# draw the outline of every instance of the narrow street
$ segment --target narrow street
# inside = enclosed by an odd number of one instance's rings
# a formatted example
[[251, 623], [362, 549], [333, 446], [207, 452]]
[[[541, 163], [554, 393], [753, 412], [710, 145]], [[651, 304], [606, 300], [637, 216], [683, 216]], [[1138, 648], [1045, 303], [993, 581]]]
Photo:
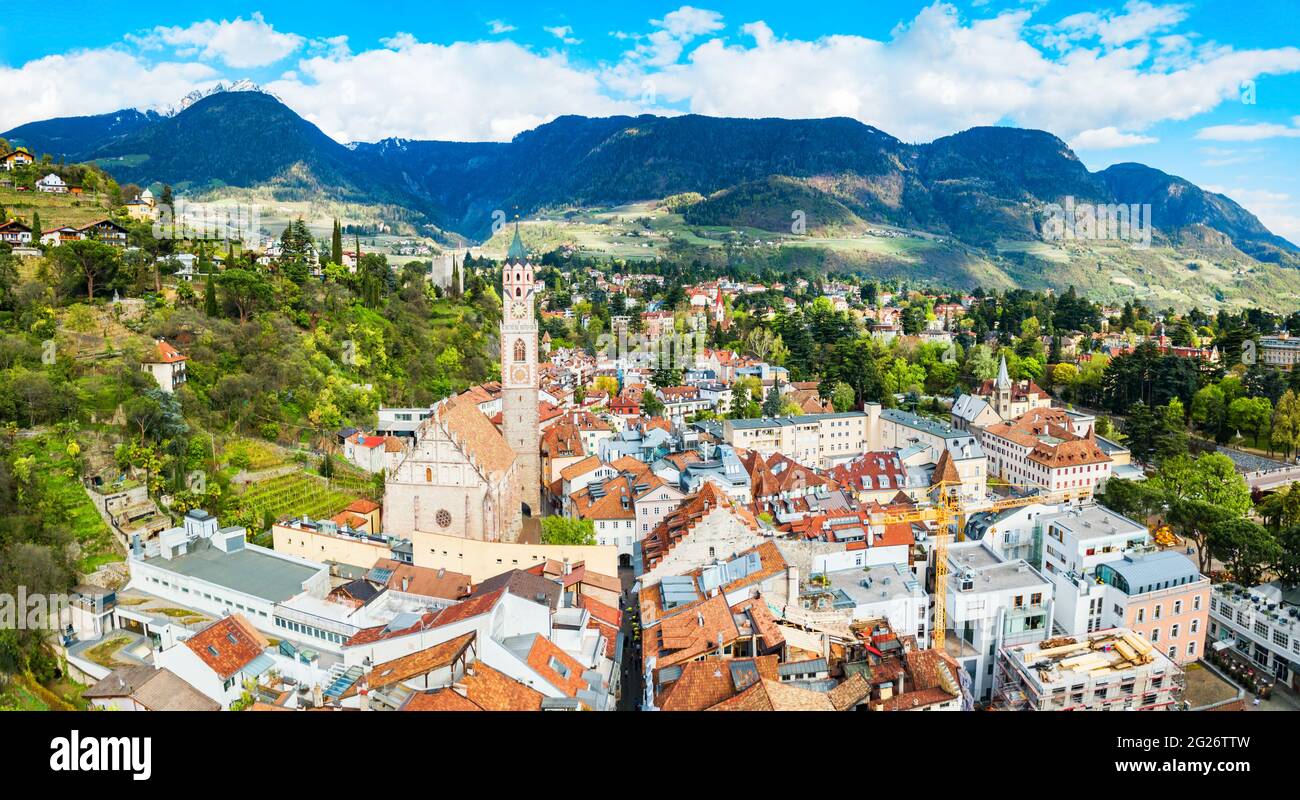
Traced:
[[620, 567], [619, 576], [623, 591], [620, 609], [622, 613], [621, 630], [623, 637], [621, 692], [618, 704], [618, 711], [637, 711], [643, 695], [643, 684], [641, 668], [639, 629], [639, 605], [636, 598], [631, 592], [636, 579], [631, 567]]

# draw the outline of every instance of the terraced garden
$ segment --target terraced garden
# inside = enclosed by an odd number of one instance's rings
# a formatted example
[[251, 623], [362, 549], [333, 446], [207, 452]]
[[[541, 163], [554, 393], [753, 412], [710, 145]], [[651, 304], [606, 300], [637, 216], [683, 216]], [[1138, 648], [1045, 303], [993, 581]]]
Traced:
[[240, 495], [249, 508], [259, 516], [277, 519], [305, 514], [316, 519], [332, 517], [356, 499], [356, 495], [340, 488], [333, 488], [322, 479], [305, 473], [293, 473], [254, 483]]

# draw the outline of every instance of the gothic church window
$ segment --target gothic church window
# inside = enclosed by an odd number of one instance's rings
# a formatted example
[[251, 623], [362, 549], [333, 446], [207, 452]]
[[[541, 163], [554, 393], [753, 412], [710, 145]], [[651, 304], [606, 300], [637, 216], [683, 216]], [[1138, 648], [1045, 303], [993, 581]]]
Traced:
[[517, 339], [514, 345], [514, 362], [522, 362], [526, 361], [526, 350], [525, 345], [522, 339]]

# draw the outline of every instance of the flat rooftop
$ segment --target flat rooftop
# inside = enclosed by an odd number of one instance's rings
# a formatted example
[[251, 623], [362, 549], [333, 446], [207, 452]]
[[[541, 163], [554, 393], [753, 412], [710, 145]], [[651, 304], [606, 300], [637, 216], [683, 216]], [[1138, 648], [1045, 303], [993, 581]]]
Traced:
[[1004, 649], [1004, 654], [1023, 672], [1041, 686], [1050, 686], [1065, 682], [1077, 683], [1092, 679], [1141, 671], [1156, 671], [1174, 667], [1173, 663], [1138, 633], [1121, 628], [1091, 634], [1085, 637], [1059, 637]]
[[950, 570], [948, 578], [949, 586], [954, 592], [961, 593], [961, 576], [968, 570], [974, 573], [974, 585], [966, 592], [1040, 588], [1050, 586], [1046, 579], [1023, 559], [1004, 560], [978, 542], [949, 545], [949, 558]]
[[[873, 567], [865, 572], [859, 567], [826, 573], [831, 581], [830, 590], [842, 592], [859, 605], [865, 605], [915, 597], [925, 597], [925, 592], [910, 570], [904, 564], [889, 564]], [[867, 581], [871, 582], [869, 586], [861, 585]]]
[[201, 539], [190, 542], [188, 553], [168, 559], [159, 556], [145, 558], [143, 562], [153, 567], [200, 580], [274, 603], [282, 602], [302, 592], [304, 583], [319, 572], [325, 566], [309, 566], [250, 544], [228, 554]]
[[747, 429], [762, 428], [793, 425], [799, 425], [819, 423], [824, 420], [851, 419], [860, 418], [865, 419], [865, 412], [858, 411], [821, 414], [785, 416], [781, 417], [765, 417], [753, 419], [739, 419], [726, 421], [734, 428]]
[[1053, 525], [1080, 540], [1084, 540], [1117, 536], [1130, 536], [1144, 539], [1148, 537], [1147, 529], [1142, 525], [1112, 511], [1098, 504], [1092, 504], [1057, 514], [1043, 517], [1042, 522], [1046, 525]]

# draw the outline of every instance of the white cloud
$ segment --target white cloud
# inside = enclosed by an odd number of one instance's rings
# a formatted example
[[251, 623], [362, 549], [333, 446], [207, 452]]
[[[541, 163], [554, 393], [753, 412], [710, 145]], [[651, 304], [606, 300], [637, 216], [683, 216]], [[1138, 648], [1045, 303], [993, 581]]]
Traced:
[[1155, 143], [1159, 140], [1155, 137], [1123, 132], [1113, 126], [1082, 131], [1069, 142], [1070, 147], [1077, 150], [1098, 150], [1122, 148]]
[[1257, 216], [1270, 231], [1287, 239], [1293, 243], [1300, 243], [1300, 215], [1297, 211], [1295, 198], [1286, 193], [1240, 187], [1227, 187], [1212, 185], [1202, 187], [1207, 190], [1227, 196]]
[[265, 66], [278, 62], [300, 49], [307, 40], [298, 34], [277, 32], [257, 11], [247, 20], [241, 17], [231, 20], [197, 22], [185, 27], [156, 27], [144, 35], [128, 35], [127, 40], [145, 49], [171, 48], [180, 56], [223, 61], [226, 65], [236, 68], [248, 68]]
[[517, 30], [516, 26], [510, 24], [501, 20], [492, 20], [487, 23], [491, 33], [495, 35], [499, 35]]
[[1249, 148], [1242, 150], [1230, 148], [1204, 147], [1200, 151], [1205, 158], [1202, 162], [1205, 166], [1214, 167], [1234, 166], [1239, 164], [1255, 162], [1266, 156], [1268, 152], [1261, 148]]
[[1149, 38], [1158, 33], [1164, 32], [1187, 18], [1186, 6], [1180, 5], [1156, 6], [1142, 0], [1130, 0], [1125, 7], [1124, 14], [1111, 11], [1079, 13], [1062, 19], [1055, 27], [1055, 43], [1062, 44], [1072, 41], [1096, 38], [1104, 46], [1120, 46]]
[[548, 33], [560, 40], [567, 45], [574, 45], [581, 44], [581, 40], [573, 37], [573, 28], [570, 26], [551, 26], [542, 28]]
[[1294, 117], [1290, 125], [1270, 123], [1263, 123], [1236, 125], [1230, 124], [1211, 126], [1199, 130], [1196, 135], [1196, 139], [1219, 141], [1256, 141], [1274, 138], [1300, 138], [1300, 116]]
[[562, 54], [540, 55], [509, 40], [442, 45], [422, 42], [408, 34], [398, 34], [385, 41], [385, 47], [340, 58], [319, 57], [301, 60], [294, 78], [271, 82], [266, 88], [338, 141], [373, 140], [392, 136], [405, 138], [502, 141], [563, 114], [607, 115], [637, 112], [638, 105], [608, 98], [595, 75], [572, 66]]
[[[803, 117], [848, 115], [910, 141], [927, 140], [975, 125], [1010, 123], [1046, 129], [1067, 139], [1111, 127], [1129, 137], [1149, 137], [1148, 130], [1160, 121], [1188, 119], [1238, 96], [1242, 82], [1264, 75], [1300, 72], [1300, 47], [1238, 51], [1218, 45], [1193, 45], [1193, 36], [1166, 33], [1186, 15], [1182, 7], [1130, 2], [1123, 14], [1098, 15], [1089, 21], [1075, 17], [1047, 29], [1061, 36], [1053, 50], [1042, 26], [1029, 26], [1033, 11], [1018, 9], [966, 22], [954, 6], [937, 1], [880, 40], [854, 35], [832, 35], [812, 40], [778, 38], [761, 20], [742, 26], [746, 38], [732, 43], [715, 35], [687, 48], [672, 32], [705, 30], [704, 17], [713, 31], [724, 27], [720, 15], [694, 10], [695, 25], [670, 25], [668, 17], [652, 23], [657, 29], [620, 63], [605, 70], [601, 77], [611, 89], [635, 98], [650, 84], [658, 97], [706, 115]], [[1101, 133], [1090, 133], [1083, 141], [1100, 140]]]
[[644, 63], [652, 67], [663, 67], [677, 62], [688, 44], [701, 36], [723, 29], [722, 15], [718, 12], [687, 6], [683, 6], [665, 15], [663, 19], [650, 20], [650, 24], [657, 29], [647, 35], [632, 37], [641, 40], [634, 49], [624, 55], [631, 62]]
[[210, 87], [220, 77], [210, 66], [195, 62], [186, 63], [166, 62], [150, 65], [134, 55], [119, 49], [97, 49], [78, 51], [36, 59], [16, 68], [0, 66], [0, 131], [28, 122], [56, 117], [101, 114], [128, 108], [149, 108], [171, 104], [193, 89]]

